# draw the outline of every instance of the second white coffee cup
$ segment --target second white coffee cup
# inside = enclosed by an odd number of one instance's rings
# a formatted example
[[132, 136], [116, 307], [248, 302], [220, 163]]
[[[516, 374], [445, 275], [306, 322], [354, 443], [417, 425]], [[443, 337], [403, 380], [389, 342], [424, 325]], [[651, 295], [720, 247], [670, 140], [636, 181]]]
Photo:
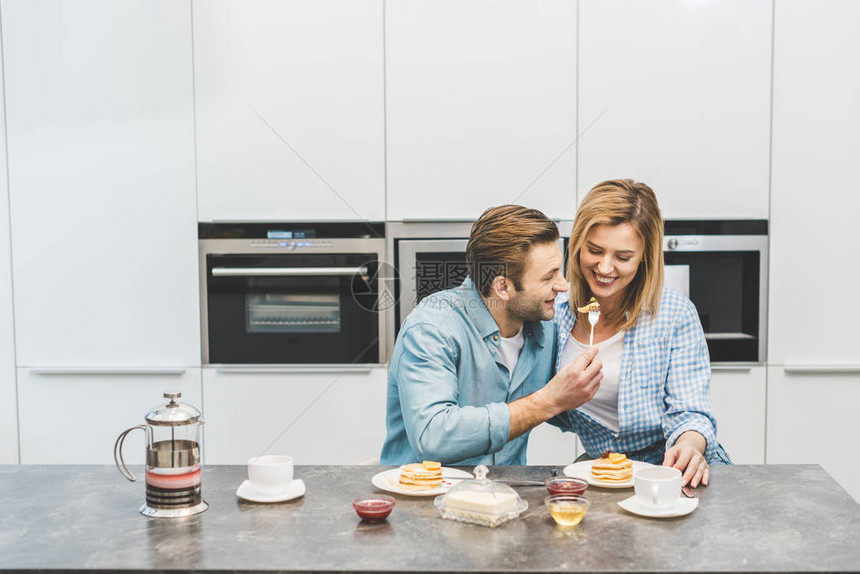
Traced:
[[634, 474], [633, 478], [635, 494], [642, 504], [657, 508], [664, 508], [673, 506], [680, 499], [682, 482], [682, 473], [677, 469], [672, 467], [656, 466], [650, 466], [637, 470]]
[[248, 474], [249, 480], [254, 489], [263, 494], [273, 494], [285, 491], [290, 485], [293, 479], [294, 466], [293, 457], [279, 455], [263, 455], [265, 456], [254, 457], [248, 460]]

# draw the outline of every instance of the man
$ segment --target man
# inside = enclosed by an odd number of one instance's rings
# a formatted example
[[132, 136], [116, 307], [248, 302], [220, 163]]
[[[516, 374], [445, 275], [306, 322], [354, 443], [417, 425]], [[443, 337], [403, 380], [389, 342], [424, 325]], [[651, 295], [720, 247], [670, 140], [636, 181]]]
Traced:
[[562, 256], [556, 244], [559, 236], [557, 226], [541, 212], [512, 204], [488, 209], [472, 227], [466, 253], [469, 276], [460, 287], [430, 295], [405, 319], [394, 348], [389, 373], [387, 409], [387, 433], [380, 464], [393, 465], [432, 459], [447, 464], [525, 464], [528, 432], [539, 424], [592, 399], [602, 378], [600, 361], [595, 358], [596, 349], [589, 349], [550, 380], [555, 354], [554, 299], [568, 288], [562, 272]]

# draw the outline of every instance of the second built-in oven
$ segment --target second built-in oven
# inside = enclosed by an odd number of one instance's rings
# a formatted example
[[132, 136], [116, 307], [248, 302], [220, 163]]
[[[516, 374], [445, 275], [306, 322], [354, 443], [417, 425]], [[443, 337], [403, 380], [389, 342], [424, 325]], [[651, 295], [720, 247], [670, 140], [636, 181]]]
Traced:
[[[705, 334], [712, 363], [762, 363], [766, 357], [766, 341], [768, 226], [765, 220], [697, 221], [670, 220], [665, 222], [664, 248], [665, 268], [665, 283], [687, 295], [696, 306]], [[459, 285], [466, 276], [465, 250], [471, 222], [408, 222], [389, 224], [390, 249], [395, 255], [398, 273], [396, 288], [398, 302], [392, 331], [396, 332], [401, 322], [423, 298], [437, 291]], [[559, 227], [564, 239], [565, 252], [573, 221], [560, 221]]]
[[203, 364], [250, 365], [365, 365], [383, 363], [385, 324], [379, 309], [381, 279], [380, 271], [385, 242], [383, 224], [345, 223], [313, 224], [279, 223], [226, 224], [201, 223], [199, 227], [203, 356]]

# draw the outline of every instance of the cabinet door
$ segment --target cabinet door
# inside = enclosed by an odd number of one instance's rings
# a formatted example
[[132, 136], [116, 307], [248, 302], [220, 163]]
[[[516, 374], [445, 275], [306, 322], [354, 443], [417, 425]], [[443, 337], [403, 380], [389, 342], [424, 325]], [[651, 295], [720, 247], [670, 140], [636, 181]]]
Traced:
[[189, 365], [200, 362], [195, 196], [190, 2], [167, 0], [94, 0], [64, 4], [45, 0], [11, 0], [3, 3], [3, 35], [13, 249], [16, 337], [18, 366]]
[[[140, 369], [137, 375], [122, 371], [71, 370], [56, 372], [46, 370], [18, 369], [20, 408], [21, 461], [26, 464], [113, 464], [113, 448], [118, 435], [125, 429], [146, 423], [144, 417], [152, 408], [167, 403], [162, 393], [177, 391], [182, 393], [180, 401], [201, 408], [200, 369]], [[127, 436], [123, 453], [126, 464], [144, 464], [144, 432], [134, 431]]]
[[15, 369], [11, 265], [11, 253], [9, 226], [6, 144], [5, 135], [5, 119], [2, 84], [3, 80], [2, 58], [0, 58], [0, 464], [13, 464], [18, 462], [17, 399]]
[[860, 370], [855, 370], [853, 374], [836, 372], [816, 371], [800, 372], [780, 367], [768, 367], [767, 444], [767, 464], [819, 464], [860, 503], [860, 459], [856, 456], [860, 451], [860, 435], [857, 431], [856, 418], [857, 406], [860, 402]]
[[199, 206], [199, 220], [384, 219], [384, 113], [383, 0], [332, 0], [293, 2], [214, 0], [194, 0], [194, 50]]
[[249, 458], [262, 454], [285, 454], [293, 457], [297, 464], [356, 464], [364, 460], [379, 456], [385, 435], [387, 369], [379, 368], [358, 373], [341, 370], [306, 374], [283, 371], [257, 372], [242, 370], [203, 369], [204, 406], [206, 445], [205, 458], [206, 464], [245, 464]]
[[538, 3], [509, 1], [495, 3], [427, 0], [386, 3], [386, 74], [388, 219], [460, 218], [474, 220], [488, 207], [512, 202], [540, 209], [550, 216], [571, 218], [575, 208], [576, 80], [576, 3], [563, 0], [549, 0]]
[[717, 2], [583, 0], [580, 4], [579, 99], [579, 132], [586, 130], [579, 141], [579, 197], [602, 180], [629, 177], [649, 184], [658, 196], [665, 218], [768, 218], [768, 196], [772, 10], [772, 0], [728, 0]]
[[765, 464], [765, 439], [767, 375], [765, 367], [722, 367], [716, 366], [712, 368], [711, 389], [711, 398], [714, 414], [717, 420], [718, 439], [735, 464]]
[[775, 365], [860, 364], [860, 345], [857, 340], [856, 325], [860, 324], [858, 248], [857, 215], [860, 210], [860, 108], [857, 104], [860, 91], [860, 74], [856, 73], [860, 56], [860, 38], [855, 31], [860, 18], [860, 3], [847, 0], [812, 5], [802, 1], [780, 1], [775, 6], [772, 208], [768, 362]]

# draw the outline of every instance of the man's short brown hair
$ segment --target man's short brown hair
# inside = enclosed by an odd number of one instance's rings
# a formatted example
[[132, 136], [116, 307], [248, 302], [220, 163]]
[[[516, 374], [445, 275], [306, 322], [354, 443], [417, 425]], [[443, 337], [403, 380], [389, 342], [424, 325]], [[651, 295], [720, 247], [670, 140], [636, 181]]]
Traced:
[[466, 249], [466, 259], [469, 276], [480, 293], [485, 297], [489, 296], [493, 280], [500, 275], [513, 282], [515, 288], [521, 290], [520, 282], [525, 266], [527, 253], [533, 245], [557, 241], [560, 234], [555, 223], [539, 210], [526, 208], [518, 205], [503, 205], [487, 209], [472, 226], [470, 236]]

